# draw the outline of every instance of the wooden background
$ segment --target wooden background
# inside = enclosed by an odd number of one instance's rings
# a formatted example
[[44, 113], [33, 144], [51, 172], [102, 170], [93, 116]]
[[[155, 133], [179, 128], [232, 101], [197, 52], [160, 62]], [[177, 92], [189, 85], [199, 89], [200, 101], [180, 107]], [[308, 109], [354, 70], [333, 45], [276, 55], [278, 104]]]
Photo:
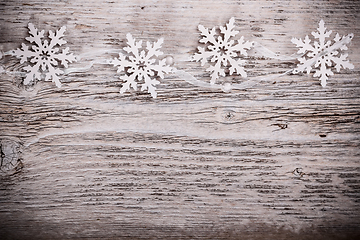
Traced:
[[[0, 129], [1, 159], [0, 206], [0, 239], [357, 239], [360, 235], [360, 78], [360, 39], [360, 1], [264, 1], [208, 0], [204, 1], [182, 0], [175, 1], [135, 0], [131, 1], [79, 0], [38, 0], [34, 1], [2, 0], [0, 4], [0, 47], [3, 52], [20, 47], [28, 35], [27, 23], [32, 23], [40, 30], [55, 30], [66, 25], [65, 39], [70, 50], [82, 58], [76, 63], [70, 64], [70, 68], [83, 68], [96, 61], [90, 70], [62, 75], [63, 87], [57, 88], [54, 83], [41, 81], [33, 86], [23, 87], [20, 72], [22, 66], [15, 57], [4, 56], [0, 63], [7, 72], [0, 75]], [[260, 57], [249, 57], [245, 67], [250, 79], [261, 78], [258, 83], [246, 89], [228, 92], [191, 85], [175, 73], [168, 74], [158, 87], [158, 98], [154, 99], [148, 93], [131, 91], [120, 96], [121, 81], [115, 67], [102, 63], [115, 57], [126, 44], [126, 34], [130, 33], [138, 40], [153, 41], [164, 37], [163, 53], [174, 58], [174, 67], [188, 72], [204, 82], [210, 82], [209, 73], [199, 63], [186, 61], [196, 50], [200, 36], [197, 26], [201, 24], [206, 27], [223, 26], [231, 17], [235, 17], [236, 30], [249, 41], [255, 41], [279, 54], [290, 55], [298, 50], [290, 41], [292, 37], [303, 38], [316, 29], [321, 18], [327, 28], [342, 35], [354, 33], [355, 37], [349, 46], [349, 60], [356, 67], [352, 70], [342, 70], [329, 78], [327, 87], [322, 88], [318, 79], [308, 75], [287, 75], [270, 80], [263, 80], [271, 73], [281, 73], [295, 67], [296, 61], [273, 60]], [[221, 78], [223, 82], [241, 83], [247, 79], [237, 76]]]

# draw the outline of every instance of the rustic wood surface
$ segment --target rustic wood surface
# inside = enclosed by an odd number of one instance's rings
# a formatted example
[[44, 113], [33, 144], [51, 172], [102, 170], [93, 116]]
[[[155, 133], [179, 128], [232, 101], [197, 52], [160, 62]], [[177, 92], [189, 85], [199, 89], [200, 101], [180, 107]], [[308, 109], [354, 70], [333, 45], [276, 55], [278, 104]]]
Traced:
[[[4, 56], [0, 63], [8, 72], [0, 75], [0, 145], [1, 153], [0, 212], [0, 239], [359, 239], [360, 235], [360, 53], [360, 1], [253, 1], [217, 0], [195, 1], [189, 0], [157, 1], [153, 0], [113, 1], [91, 0], [37, 1], [1, 0], [0, 5], [0, 47], [3, 52], [20, 47], [28, 35], [27, 23], [32, 23], [39, 29], [54, 30], [66, 25], [65, 39], [71, 51], [82, 58], [77, 62], [70, 64], [70, 68], [83, 68], [96, 61], [89, 70], [70, 73], [62, 76], [63, 87], [57, 88], [54, 83], [41, 81], [34, 86], [24, 87], [19, 72], [22, 66], [15, 57]], [[235, 17], [236, 30], [249, 41], [255, 41], [281, 55], [291, 55], [298, 50], [290, 41], [292, 37], [303, 38], [316, 29], [321, 18], [327, 28], [342, 35], [354, 33], [355, 37], [349, 47], [349, 60], [356, 67], [352, 70], [342, 70], [329, 78], [327, 87], [322, 88], [318, 79], [308, 75], [288, 75], [266, 81], [270, 73], [282, 73], [295, 67], [296, 61], [283, 61], [250, 56], [245, 67], [250, 79], [260, 79], [258, 83], [246, 89], [227, 92], [192, 85], [174, 73], [168, 74], [158, 87], [158, 97], [154, 100], [148, 93], [131, 91], [120, 96], [119, 91], [121, 84], [115, 67], [102, 63], [117, 56], [116, 52], [126, 46], [126, 33], [130, 33], [137, 39], [153, 41], [164, 37], [163, 52], [174, 59], [174, 67], [188, 72], [204, 82], [209, 82], [209, 75], [199, 63], [186, 61], [200, 45], [197, 27], [200, 23], [206, 27], [223, 26], [231, 17]], [[247, 79], [237, 76], [221, 78], [225, 82], [241, 83]]]

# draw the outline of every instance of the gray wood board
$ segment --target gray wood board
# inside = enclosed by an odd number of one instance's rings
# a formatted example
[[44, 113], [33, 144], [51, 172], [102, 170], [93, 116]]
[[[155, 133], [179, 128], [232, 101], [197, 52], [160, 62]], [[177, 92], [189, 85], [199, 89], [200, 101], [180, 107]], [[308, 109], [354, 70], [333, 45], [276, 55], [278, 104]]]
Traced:
[[[2, 166], [0, 186], [0, 239], [354, 239], [360, 235], [360, 163], [360, 81], [359, 77], [360, 57], [359, 53], [360, 43], [359, 1], [155, 1], [79, 1], [6, 1], [0, 2], [0, 47], [3, 52], [20, 47], [28, 35], [27, 23], [32, 23], [40, 30], [55, 30], [66, 25], [65, 39], [70, 50], [82, 58], [77, 62], [70, 64], [70, 68], [84, 68], [94, 61], [98, 61], [86, 71], [66, 74], [61, 79], [63, 86], [58, 89], [53, 82], [38, 81], [36, 85], [26, 87], [22, 84], [21, 65], [15, 57], [5, 56], [0, 63], [8, 72], [0, 75], [0, 137]], [[282, 73], [296, 66], [297, 61], [285, 61], [249, 56], [245, 68], [250, 77], [230, 76], [222, 78], [219, 82], [241, 83], [249, 79], [254, 83], [245, 89], [227, 92], [191, 85], [175, 73], [167, 74], [157, 89], [158, 96], [155, 100], [146, 92], [131, 91], [120, 95], [121, 82], [114, 66], [100, 63], [113, 58], [126, 46], [126, 34], [131, 33], [136, 39], [151, 42], [164, 37], [163, 53], [174, 58], [174, 66], [191, 74], [203, 82], [210, 82], [209, 73], [199, 63], [187, 61], [200, 45], [199, 23], [209, 28], [225, 25], [231, 17], [235, 17], [236, 31], [247, 40], [257, 42], [278, 54], [291, 55], [298, 50], [290, 41], [292, 37], [303, 38], [317, 29], [319, 21], [323, 19], [328, 30], [344, 35], [354, 33], [355, 37], [349, 46], [349, 60], [356, 67], [352, 70], [342, 70], [329, 78], [327, 87], [322, 88], [318, 79], [306, 74], [281, 76], [270, 80], [269, 75]]]

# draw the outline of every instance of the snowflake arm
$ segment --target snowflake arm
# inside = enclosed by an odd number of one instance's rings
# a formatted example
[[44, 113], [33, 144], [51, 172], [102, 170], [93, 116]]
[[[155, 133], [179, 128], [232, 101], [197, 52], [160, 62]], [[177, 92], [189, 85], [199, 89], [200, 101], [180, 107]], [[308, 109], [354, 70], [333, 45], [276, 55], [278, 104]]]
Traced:
[[[239, 51], [241, 55], [248, 56], [247, 51], [248, 50], [250, 50], [253, 45], [253, 42], [246, 41], [245, 43], [243, 35], [238, 41], [237, 39], [238, 44], [232, 47], [230, 47], [230, 50], [235, 51]], [[231, 43], [232, 45], [232, 42]]]
[[[202, 37], [203, 35], [204, 37], [198, 41], [205, 44], [209, 42], [210, 43], [214, 45], [212, 46], [218, 46], [218, 42], [216, 41], [215, 37], [216, 31], [214, 27], [210, 32], [208, 29], [201, 25], [199, 25], [198, 28], [201, 33]], [[204, 66], [207, 61], [207, 59], [213, 56], [215, 54], [211, 51], [207, 52], [205, 48], [199, 47], [198, 48], [198, 49], [200, 53], [195, 53], [194, 57], [192, 58], [196, 61], [201, 61], [201, 66]], [[210, 47], [211, 49], [211, 44]]]
[[159, 84], [160, 82], [155, 79], [151, 79], [148, 75], [145, 75], [144, 78], [145, 82], [142, 86], [141, 91], [143, 91], [147, 89], [148, 90], [148, 94], [149, 92], [153, 98], [156, 98], [157, 96], [156, 89], [155, 85]]
[[164, 74], [171, 72], [171, 67], [166, 65], [166, 59], [158, 60], [158, 64], [156, 64], [157, 58], [164, 54], [160, 49], [164, 40], [161, 37], [158, 41], [154, 43], [146, 42], [146, 50], [141, 50], [142, 46], [142, 41], [136, 42], [129, 32], [126, 36], [128, 46], [123, 49], [131, 56], [126, 56], [120, 53], [119, 54], [119, 58], [116, 58], [111, 61], [111, 64], [118, 67], [117, 73], [125, 72], [125, 75], [119, 77], [126, 82], [123, 85], [120, 90], [121, 94], [133, 88], [135, 90], [137, 90], [137, 81], [144, 81], [141, 86], [141, 91], [148, 90], [148, 94], [149, 92], [153, 98], [157, 97], [156, 89], [155, 85], [158, 85], [160, 82], [155, 78], [157, 77], [164, 78]]
[[198, 47], [198, 49], [200, 53], [195, 53], [193, 57], [193, 60], [197, 61], [201, 61], [201, 66], [204, 66], [207, 61], [207, 59], [211, 57], [214, 54], [211, 52], [207, 52], [204, 48], [200, 47]]
[[59, 52], [59, 48], [55, 48], [56, 44], [60, 46], [66, 43], [62, 38], [66, 29], [65, 25], [55, 32], [49, 31], [50, 44], [47, 40], [41, 41], [44, 37], [44, 29], [40, 32], [30, 23], [28, 25], [30, 36], [25, 38], [28, 41], [33, 44], [30, 50], [26, 44], [22, 44], [21, 49], [12, 50], [12, 54], [20, 59], [20, 63], [22, 64], [28, 61], [34, 65], [30, 64], [22, 68], [27, 72], [24, 81], [24, 85], [28, 85], [35, 80], [41, 80], [43, 75], [45, 75], [45, 81], [49, 81], [51, 80], [55, 83], [57, 87], [61, 87], [61, 84], [59, 75], [64, 73], [58, 67], [60, 62], [60, 64], [67, 68], [69, 63], [76, 61], [76, 57], [71, 53], [69, 53], [69, 48], [66, 48]]
[[125, 82], [120, 90], [120, 92], [121, 94], [132, 88], [135, 90], [137, 90], [137, 84], [135, 81], [137, 75], [133, 72], [136, 71], [136, 65], [134, 62], [126, 60], [126, 56], [121, 53], [119, 53], [119, 58], [116, 58], [111, 61], [111, 64], [118, 67], [117, 73], [122, 73], [120, 72], [125, 71], [125, 68], [129, 68], [128, 71], [129, 72], [134, 73], [129, 75], [127, 75], [121, 76], [120, 79], [125, 81]]
[[18, 49], [12, 51], [12, 55], [14, 55], [20, 58], [20, 63], [22, 64], [27, 61], [28, 58], [30, 58], [30, 59], [36, 56], [36, 53], [32, 51], [30, 51], [28, 46], [23, 43], [22, 42], [21, 49], [18, 48]]
[[[56, 58], [61, 61], [61, 65], [64, 65], [65, 68], [68, 68], [68, 63], [73, 63], [71, 62], [78, 60], [75, 58], [77, 57], [72, 54], [74, 53], [69, 53], [69, 49], [68, 47], [64, 49], [63, 49], [61, 53], [56, 54]], [[54, 52], [54, 53], [58, 52], [58, 51], [57, 47]], [[54, 61], [53, 65], [57, 65]]]
[[131, 65], [131, 62], [127, 61], [126, 56], [120, 53], [119, 54], [119, 58], [116, 58], [111, 61], [111, 65], [112, 63], [113, 65], [118, 67], [118, 68], [117, 72], [119, 73], [125, 70], [125, 67]]
[[51, 65], [48, 65], [48, 73], [46, 73], [45, 81], [49, 81], [51, 78], [53, 83], [54, 82], [56, 85], [56, 86], [60, 88], [61, 86], [60, 77], [59, 79], [58, 75], [63, 74], [63, 71], [59, 70], [61, 69], [55, 68]]
[[213, 66], [211, 65], [210, 67], [206, 69], [206, 71], [211, 72], [210, 77], [211, 77], [210, 84], [215, 84], [216, 80], [221, 76], [225, 77], [226, 75], [224, 69], [221, 68], [221, 62], [219, 61]]
[[340, 71], [341, 67], [345, 69], [352, 69], [355, 67], [346, 59], [349, 54], [342, 54], [340, 52], [348, 49], [346, 45], [350, 42], [353, 37], [353, 33], [342, 37], [337, 33], [333, 41], [330, 40], [326, 41], [326, 38], [329, 38], [332, 32], [326, 30], [323, 19], [319, 23], [318, 32], [312, 32], [312, 36], [320, 41], [314, 41], [313, 45], [311, 45], [311, 40], [307, 35], [304, 40], [293, 38], [291, 41], [299, 48], [298, 53], [303, 54], [302, 56], [298, 58], [300, 63], [293, 71], [294, 74], [307, 71], [308, 75], [313, 68], [315, 70], [314, 77], [319, 77], [322, 86], [325, 87], [329, 76], [335, 75], [331, 69], [334, 65], [338, 73]]
[[[328, 49], [328, 52], [332, 52], [337, 49], [344, 50], [342, 51], [348, 50], [348, 46], [347, 48], [346, 44], [350, 43], [354, 35], [352, 34], [348, 34], [347, 36], [339, 37], [341, 36], [337, 33], [334, 39], [335, 43], [334, 42], [333, 46]], [[340, 72], [341, 67], [345, 68], [344, 69], [348, 68], [349, 69], [353, 69], [354, 67], [354, 65], [352, 64], [347, 60], [346, 59], [348, 55], [349, 54], [341, 54], [339, 58], [338, 58], [331, 56], [331, 60], [336, 64], [335, 69], [336, 67], [337, 72]]]
[[160, 57], [158, 56], [163, 55], [163, 52], [160, 51], [161, 46], [164, 40], [165, 39], [161, 38], [159, 40], [152, 45], [149, 41], [148, 43], [147, 41], [146, 48], [148, 51], [148, 55], [147, 53], [146, 59], [150, 59], [153, 56]]
[[120, 90], [120, 92], [121, 94], [127, 91], [128, 89], [129, 91], [131, 86], [134, 90], [137, 90], [137, 85], [135, 81], [136, 76], [135, 74], [131, 74], [130, 76], [125, 75], [120, 77], [120, 79], [125, 81], [125, 82]]
[[348, 55], [349, 54], [341, 54], [340, 57], [336, 58], [331, 57], [331, 60], [335, 63], [336, 63], [335, 69], [336, 67], [337, 72], [340, 72], [341, 67], [345, 69], [347, 68], [349, 69], [353, 69], [354, 67], [354, 65], [352, 64], [347, 60], [346, 59]]
[[245, 63], [245, 61], [240, 59], [237, 60], [237, 61], [231, 58], [229, 58], [229, 60], [231, 67], [229, 68], [230, 74], [231, 75], [236, 72], [239, 76], [240, 75], [244, 77], [247, 77], [247, 73], [245, 72], [244, 67], [242, 67]]
[[300, 48], [299, 49], [297, 53], [301, 54], [305, 54], [308, 51], [314, 52], [316, 51], [314, 47], [310, 44], [311, 41], [307, 34], [303, 42], [301, 38], [299, 39], [293, 38], [292, 37], [291, 42], [297, 45], [295, 46]]
[[164, 73], [168, 73], [171, 72], [172, 68], [171, 67], [166, 65], [166, 59], [162, 59], [164, 60], [160, 60], [158, 65], [152, 65], [152, 69], [156, 71], [158, 76], [162, 79], [164, 79]]
[[56, 45], [58, 45], [60, 46], [67, 43], [62, 37], [66, 36], [64, 34], [64, 33], [66, 29], [65, 25], [58, 30], [57, 30], [55, 35], [50, 29], [49, 33], [49, 37], [51, 40], [50, 45], [47, 47], [51, 49]]
[[139, 49], [141, 49], [142, 45], [142, 41], [136, 42], [135, 40], [129, 32], [126, 36], [127, 40], [128, 40], [127, 43], [129, 46], [125, 47], [124, 50], [128, 53], [132, 53], [135, 57], [139, 57]]
[[209, 42], [215, 46], [219, 45], [218, 44], [217, 40], [215, 38], [216, 32], [215, 27], [210, 30], [201, 25], [199, 25], [198, 28], [201, 33], [202, 37], [203, 35], [204, 37], [198, 41], [205, 44]]
[[31, 23], [28, 24], [28, 25], [30, 37], [26, 37], [25, 39], [31, 43], [35, 42], [37, 46], [41, 47], [42, 46], [42, 42], [41, 40], [44, 36], [44, 30], [43, 30], [40, 32], [38, 32], [38, 29], [34, 27], [35, 26]]
[[24, 67], [23, 69], [27, 71], [26, 78], [24, 80], [24, 85], [28, 85], [34, 79], [42, 80], [41, 79], [41, 72], [38, 71], [38, 70], [40, 67], [40, 61], [33, 66], [29, 65]]
[[324, 88], [326, 85], [326, 81], [328, 78], [328, 76], [330, 76], [334, 75], [330, 68], [329, 70], [327, 67], [327, 66], [331, 67], [331, 63], [330, 59], [325, 59], [321, 60], [318, 60], [315, 64], [315, 68], [318, 68], [320, 65], [320, 69], [316, 69], [316, 70], [313, 76], [316, 77], [320, 77], [319, 79], [321, 82], [321, 84]]
[[216, 31], [214, 27], [210, 30], [201, 25], [198, 26], [199, 31], [200, 31], [203, 38], [198, 41], [201, 43], [208, 44], [206, 48], [198, 47], [198, 53], [194, 53], [193, 60], [196, 61], [200, 61], [202, 66], [204, 66], [206, 62], [215, 63], [215, 65], [212, 65], [205, 70], [210, 72], [211, 79], [209, 84], [215, 84], [216, 80], [221, 76], [224, 77], [226, 76], [224, 67], [230, 65], [229, 70], [230, 75], [235, 73], [243, 77], [247, 76], [243, 66], [245, 63], [245, 61], [241, 59], [236, 59], [239, 54], [247, 57], [247, 51], [253, 46], [253, 42], [245, 41], [243, 36], [239, 40], [238, 39], [236, 45], [234, 40], [230, 39], [235, 36], [240, 32], [233, 30], [235, 21], [235, 19], [231, 18], [225, 27], [219, 26], [221, 36], [216, 37]]
[[332, 31], [326, 31], [326, 29], [324, 25], [324, 21], [322, 20], [320, 20], [319, 24], [319, 28], [317, 28], [318, 32], [312, 32], [312, 35], [317, 39], [319, 39], [319, 43], [315, 41], [314, 43], [317, 49], [322, 48], [324, 48], [330, 45], [331, 43], [331, 41], [330, 40], [325, 43], [326, 39], [327, 38], [331, 35]]
[[235, 24], [235, 19], [233, 16], [226, 25], [226, 27], [224, 27], [220, 26], [220, 30], [221, 32], [224, 36], [224, 42], [228, 42], [231, 37], [235, 37], [239, 32], [232, 29], [235, 27], [234, 22]]

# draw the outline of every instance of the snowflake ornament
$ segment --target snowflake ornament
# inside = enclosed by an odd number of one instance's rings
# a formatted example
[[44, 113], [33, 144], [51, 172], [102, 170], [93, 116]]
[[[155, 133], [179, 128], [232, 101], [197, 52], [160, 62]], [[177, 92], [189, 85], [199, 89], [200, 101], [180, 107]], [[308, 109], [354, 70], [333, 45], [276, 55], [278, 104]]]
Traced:
[[156, 89], [155, 85], [161, 83], [154, 78], [151, 77], [157, 76], [164, 80], [164, 73], [168, 73], [171, 71], [171, 67], [166, 65], [166, 59], [158, 60], [156, 65], [155, 63], [157, 59], [154, 57], [158, 57], [164, 54], [159, 50], [163, 42], [163, 37], [153, 44], [149, 42], [146, 43], [146, 47], [147, 53], [143, 50], [141, 50], [142, 46], [142, 41], [136, 42], [129, 32], [126, 36], [128, 46], [123, 49], [128, 53], [133, 55], [131, 56], [126, 56], [119, 52], [119, 58], [116, 58], [110, 62], [115, 66], [119, 66], [118, 67], [117, 73], [124, 71], [126, 75], [120, 76], [120, 79], [125, 81], [125, 82], [120, 90], [121, 94], [130, 89], [131, 86], [135, 90], [137, 90], [137, 83], [135, 80], [139, 81], [143, 81], [141, 88], [141, 92], [147, 89], [153, 98], [157, 97]]
[[40, 32], [35, 28], [33, 24], [29, 23], [28, 25], [30, 36], [25, 38], [28, 41], [34, 45], [30, 48], [23, 43], [21, 49], [13, 50], [11, 54], [21, 59], [20, 60], [21, 65], [29, 59], [31, 64], [28, 65], [22, 68], [27, 71], [26, 76], [24, 80], [24, 84], [27, 85], [36, 79], [41, 80], [45, 73], [45, 81], [53, 80], [58, 88], [62, 86], [58, 75], [63, 74], [63, 71], [58, 68], [60, 62], [66, 69], [68, 66], [68, 62], [76, 61], [76, 57], [70, 52], [68, 47], [59, 52], [59, 48], [56, 48], [57, 45], [60, 46], [66, 43], [62, 38], [66, 29], [65, 25], [54, 33], [50, 29], [49, 34], [50, 43], [48, 40], [41, 41], [44, 37], [44, 29]]
[[353, 34], [349, 34], [346, 36], [339, 37], [341, 36], [337, 33], [333, 41], [325, 40], [331, 35], [332, 31], [326, 31], [323, 20], [321, 20], [318, 29], [317, 27], [318, 32], [312, 32], [313, 37], [320, 41], [314, 41], [313, 47], [310, 43], [311, 41], [307, 34], [304, 40], [300, 39], [292, 38], [292, 43], [296, 44], [297, 47], [299, 47], [298, 53], [303, 56], [297, 59], [301, 62], [297, 66], [293, 71], [293, 73], [297, 73], [306, 71], [308, 75], [313, 68], [316, 70], [313, 76], [316, 77], [320, 77], [321, 85], [325, 88], [328, 76], [334, 75], [330, 67], [335, 66], [338, 73], [341, 68], [347, 69], [352, 69], [355, 67], [350, 62], [346, 60], [348, 54], [341, 54], [341, 50], [348, 50], [346, 44], [350, 43], [351, 39], [353, 38]]
[[234, 26], [235, 19], [231, 18], [225, 27], [220, 26], [220, 31], [223, 36], [218, 36], [216, 39], [216, 32], [215, 27], [210, 30], [201, 25], [198, 26], [199, 31], [200, 31], [203, 38], [198, 41], [205, 44], [209, 43], [206, 48], [198, 47], [199, 53], [195, 53], [193, 60], [197, 61], [201, 61], [201, 66], [203, 66], [210, 58], [210, 62], [214, 63], [215, 61], [215, 66], [210, 66], [206, 71], [212, 72], [210, 76], [211, 76], [210, 84], [215, 84], [216, 80], [221, 76], [225, 77], [225, 71], [222, 67], [226, 67], [230, 64], [229, 74], [237, 73], [243, 77], [247, 76], [243, 66], [246, 60], [238, 59], [238, 51], [242, 56], [247, 56], [247, 51], [253, 46], [253, 42], [245, 41], [243, 36], [238, 40], [236, 45], [234, 40], [230, 40], [231, 37], [235, 37], [239, 32], [232, 29], [236, 26]]

